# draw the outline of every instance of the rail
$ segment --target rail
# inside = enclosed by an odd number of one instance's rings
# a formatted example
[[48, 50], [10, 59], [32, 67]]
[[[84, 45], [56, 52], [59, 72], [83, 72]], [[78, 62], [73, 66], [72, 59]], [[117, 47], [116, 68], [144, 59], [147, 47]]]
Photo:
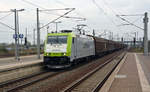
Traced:
[[[83, 81], [87, 79], [91, 76], [102, 68], [114, 59], [117, 55], [114, 56], [109, 58], [108, 58], [106, 62], [102, 64], [101, 65], [90, 72], [88, 73], [84, 76], [78, 80], [73, 83], [71, 83], [73, 84], [67, 87], [67, 88], [62, 91], [63, 92], [70, 92], [76, 87], [82, 83]], [[111, 74], [115, 68], [119, 63], [113, 68], [113, 69], [106, 77], [101, 83], [100, 82], [98, 86], [97, 84], [97, 88], [96, 86], [95, 90], [93, 90], [93, 92], [97, 92], [99, 89], [100, 88], [101, 88], [104, 83]], [[123, 57], [122, 56], [122, 58], [123, 58]]]

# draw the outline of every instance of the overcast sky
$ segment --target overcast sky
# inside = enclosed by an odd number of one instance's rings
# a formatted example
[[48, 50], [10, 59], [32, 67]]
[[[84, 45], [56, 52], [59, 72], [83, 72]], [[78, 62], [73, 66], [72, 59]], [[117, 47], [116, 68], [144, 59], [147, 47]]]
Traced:
[[[142, 30], [130, 25], [126, 25], [122, 26], [122, 24], [128, 24], [117, 17], [115, 16], [118, 15], [139, 15], [137, 16], [128, 16], [122, 17], [134, 24], [142, 28], [143, 28], [143, 16], [145, 12], [146, 12], [150, 13], [150, 0], [0, 0], [0, 11], [8, 11], [11, 9], [25, 9], [25, 11], [21, 12], [19, 12], [19, 21], [20, 33], [25, 34], [25, 30], [27, 27], [28, 31], [28, 40], [29, 38], [32, 43], [33, 41], [33, 29], [36, 28], [36, 8], [45, 9], [55, 9], [70, 8], [74, 8], [76, 9], [67, 15], [68, 16], [73, 17], [77, 17], [86, 18], [86, 21], [77, 21], [77, 19], [70, 19], [62, 18], [57, 21], [61, 21], [61, 23], [57, 25], [59, 30], [66, 29], [71, 29], [77, 25], [78, 24], [86, 24], [85, 31], [86, 29], [87, 34], [91, 34], [93, 29], [97, 30], [96, 31], [96, 34], [99, 35], [103, 33], [105, 29], [107, 33], [113, 32], [114, 38], [115, 40], [118, 36], [121, 37], [130, 37], [128, 38], [134, 37], [133, 31], [134, 32], [138, 32], [138, 37], [143, 37], [143, 30]], [[41, 25], [43, 25], [51, 21], [67, 12], [68, 11], [62, 10], [60, 11], [59, 11], [40, 12], [40, 21]], [[10, 43], [14, 42], [13, 36], [12, 35], [14, 34], [14, 30], [12, 30], [0, 24], [0, 43]], [[0, 13], [0, 22], [2, 22], [10, 26], [14, 27], [14, 14], [10, 12], [6, 13]], [[42, 29], [41, 30], [41, 40], [45, 39], [46, 32], [46, 28]], [[49, 27], [49, 32], [55, 30], [55, 24], [50, 24]], [[150, 40], [150, 31], [148, 35], [149, 37]], [[150, 26], [150, 22], [148, 26], [149, 28]], [[6, 17], [3, 16], [8, 16]]]

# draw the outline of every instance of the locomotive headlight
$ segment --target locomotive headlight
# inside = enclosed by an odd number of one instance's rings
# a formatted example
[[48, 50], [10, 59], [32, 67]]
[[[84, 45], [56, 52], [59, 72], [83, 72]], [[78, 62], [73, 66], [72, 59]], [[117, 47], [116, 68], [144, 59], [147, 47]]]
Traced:
[[49, 55], [47, 52], [47, 57]]
[[66, 53], [63, 54], [66, 55]]

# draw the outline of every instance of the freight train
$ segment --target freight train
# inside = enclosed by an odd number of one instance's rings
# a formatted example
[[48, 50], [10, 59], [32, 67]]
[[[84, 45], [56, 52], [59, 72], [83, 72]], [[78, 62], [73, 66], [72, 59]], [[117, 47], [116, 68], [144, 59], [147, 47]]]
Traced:
[[61, 68], [69, 67], [73, 64], [74, 64], [80, 60], [89, 58], [101, 55], [112, 52], [118, 50], [119, 50], [125, 47], [124, 44], [118, 43], [120, 42], [116, 42], [109, 40], [108, 40], [101, 38], [88, 35], [84, 35], [78, 34], [78, 35], [72, 32], [64, 29], [62, 33], [48, 33], [48, 34], [45, 41], [44, 50], [44, 64], [46, 67], [54, 69]]

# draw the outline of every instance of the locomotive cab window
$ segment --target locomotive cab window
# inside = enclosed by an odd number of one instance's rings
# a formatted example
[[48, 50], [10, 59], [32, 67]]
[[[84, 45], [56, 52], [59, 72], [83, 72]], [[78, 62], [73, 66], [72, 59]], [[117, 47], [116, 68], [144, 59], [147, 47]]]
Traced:
[[47, 43], [50, 44], [67, 44], [67, 36], [48, 36]]

